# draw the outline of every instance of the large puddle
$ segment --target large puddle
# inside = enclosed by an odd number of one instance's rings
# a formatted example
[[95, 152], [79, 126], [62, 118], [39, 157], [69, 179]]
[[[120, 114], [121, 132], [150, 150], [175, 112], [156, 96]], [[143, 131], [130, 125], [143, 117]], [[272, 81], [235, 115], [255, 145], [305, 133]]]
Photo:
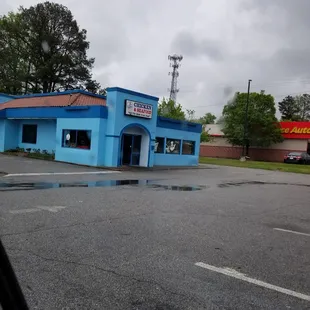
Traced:
[[206, 188], [206, 186], [201, 186], [197, 185], [193, 186], [187, 185], [167, 185], [155, 183], [159, 181], [151, 180], [103, 180], [101, 181], [77, 182], [55, 182], [51, 183], [47, 182], [16, 182], [0, 183], [0, 191], [11, 191], [30, 190], [53, 189], [61, 188], [88, 187], [104, 187], [127, 186], [142, 186], [156, 189], [160, 189], [170, 191], [196, 191], [201, 190]]

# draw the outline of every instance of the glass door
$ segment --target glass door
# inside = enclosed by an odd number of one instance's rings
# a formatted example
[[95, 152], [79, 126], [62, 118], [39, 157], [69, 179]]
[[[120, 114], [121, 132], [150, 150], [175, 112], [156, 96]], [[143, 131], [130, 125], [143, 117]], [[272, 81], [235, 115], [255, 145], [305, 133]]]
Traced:
[[121, 164], [124, 165], [129, 165], [131, 164], [132, 150], [132, 135], [124, 134], [122, 138], [121, 153]]
[[140, 162], [141, 143], [141, 141], [142, 135], [133, 135], [132, 138], [132, 144], [131, 161], [131, 165], [135, 166], [139, 166]]

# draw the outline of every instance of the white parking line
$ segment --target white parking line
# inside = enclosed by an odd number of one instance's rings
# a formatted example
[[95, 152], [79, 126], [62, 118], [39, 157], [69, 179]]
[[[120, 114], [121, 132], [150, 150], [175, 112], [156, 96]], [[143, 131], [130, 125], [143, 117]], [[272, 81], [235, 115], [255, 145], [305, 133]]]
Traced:
[[3, 177], [8, 177], [27, 176], [44, 176], [63, 175], [98, 175], [103, 174], [122, 173], [119, 171], [91, 171], [87, 172], [60, 172], [42, 173], [24, 173], [8, 174]]
[[55, 213], [61, 210], [67, 208], [64, 206], [35, 206], [37, 207], [25, 209], [13, 210], [8, 211], [12, 214], [20, 214], [31, 213], [43, 211], [48, 211], [54, 213]]
[[196, 262], [195, 265], [209, 270], [215, 272], [228, 276], [247, 282], [252, 284], [272, 290], [291, 296], [298, 298], [303, 300], [310, 301], [310, 296], [300, 293], [284, 288], [274, 285], [252, 278], [249, 277], [233, 269], [227, 268], [221, 268], [206, 264], [201, 262]]
[[310, 237], [310, 234], [306, 233], [299, 232], [295, 231], [289, 230], [278, 228], [272, 228], [275, 230], [285, 232], [296, 234]]
[[28, 209], [12, 210], [8, 211], [12, 214], [18, 214], [31, 213], [38, 212], [42, 211], [40, 209], [30, 208]]
[[38, 206], [35, 208], [37, 208], [44, 211], [48, 211], [53, 213], [57, 213], [57, 212], [66, 208], [65, 206]]

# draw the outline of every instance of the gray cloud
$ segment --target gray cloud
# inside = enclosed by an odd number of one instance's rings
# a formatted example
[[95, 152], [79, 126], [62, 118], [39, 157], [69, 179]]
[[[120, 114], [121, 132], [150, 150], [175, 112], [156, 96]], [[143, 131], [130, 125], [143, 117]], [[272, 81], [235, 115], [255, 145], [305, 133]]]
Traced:
[[223, 92], [224, 97], [226, 98], [232, 95], [233, 93], [233, 88], [229, 86], [225, 86], [227, 87], [224, 87]]
[[[129, 50], [131, 49], [131, 45], [130, 41], [126, 35], [122, 35], [122, 41], [119, 41], [118, 37], [112, 35], [106, 34], [100, 36], [100, 40], [96, 40], [97, 35], [90, 35], [87, 39], [91, 42], [90, 53], [92, 57], [95, 57], [96, 61], [96, 66], [103, 66], [108, 65], [112, 62], [122, 62], [126, 60], [129, 55]], [[121, 29], [120, 32], [121, 34]]]
[[309, 57], [310, 53], [310, 44], [308, 49], [299, 49], [291, 48], [281, 49], [276, 52], [270, 60], [271, 64], [278, 68], [278, 72], [283, 74], [283, 76], [288, 76], [292, 78], [310, 78], [310, 61]]
[[2, 0], [0, 2], [0, 16], [7, 14], [8, 12], [12, 10], [12, 8], [9, 4], [8, 1]]
[[186, 56], [193, 57], [199, 57], [204, 56], [209, 58], [213, 60], [221, 60], [223, 57], [222, 52], [219, 46], [218, 42], [206, 38], [198, 39], [195, 35], [191, 33], [186, 31], [181, 31], [183, 32], [178, 33], [172, 43], [172, 48]]
[[[168, 54], [181, 53], [184, 57], [180, 71], [178, 100], [186, 109], [195, 109], [198, 116], [210, 111], [220, 116], [224, 104], [235, 91], [247, 91], [247, 79], [252, 79], [252, 91], [259, 91], [263, 89], [268, 93], [274, 94], [277, 102], [286, 95], [300, 93], [310, 90], [310, 57], [309, 59], [310, 43], [308, 36], [310, 25], [310, 0], [221, 0], [207, 1], [199, 0], [185, 1], [171, 0], [167, 1], [159, 0], [150, 3], [144, 0], [90, 0], [86, 2], [81, 0], [62, 0], [61, 3], [67, 6], [73, 13], [79, 24], [88, 31], [88, 39], [91, 44], [89, 55], [96, 58], [94, 77], [104, 86], [120, 86], [159, 96], [168, 96], [170, 84]], [[9, 7], [7, 1], [1, 0], [0, 14], [12, 9], [16, 9], [20, 4], [20, 0], [12, 0]], [[22, 0], [24, 7], [40, 2], [39, 0]]]

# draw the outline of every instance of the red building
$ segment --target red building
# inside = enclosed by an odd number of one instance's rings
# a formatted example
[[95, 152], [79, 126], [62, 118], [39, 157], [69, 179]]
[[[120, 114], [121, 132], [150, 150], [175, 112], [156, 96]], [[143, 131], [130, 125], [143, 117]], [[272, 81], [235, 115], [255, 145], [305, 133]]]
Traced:
[[[252, 160], [275, 161], [282, 162], [285, 154], [294, 151], [306, 152], [310, 153], [310, 122], [280, 122], [281, 129], [284, 140], [282, 143], [275, 144], [267, 148], [255, 147], [251, 147], [249, 150], [249, 156]], [[207, 143], [201, 143], [200, 148], [200, 156], [208, 157], [229, 158], [239, 159], [242, 153], [242, 147], [236, 146], [232, 146], [226, 139], [221, 129], [221, 125], [207, 125], [205, 130], [212, 136], [212, 141]]]

